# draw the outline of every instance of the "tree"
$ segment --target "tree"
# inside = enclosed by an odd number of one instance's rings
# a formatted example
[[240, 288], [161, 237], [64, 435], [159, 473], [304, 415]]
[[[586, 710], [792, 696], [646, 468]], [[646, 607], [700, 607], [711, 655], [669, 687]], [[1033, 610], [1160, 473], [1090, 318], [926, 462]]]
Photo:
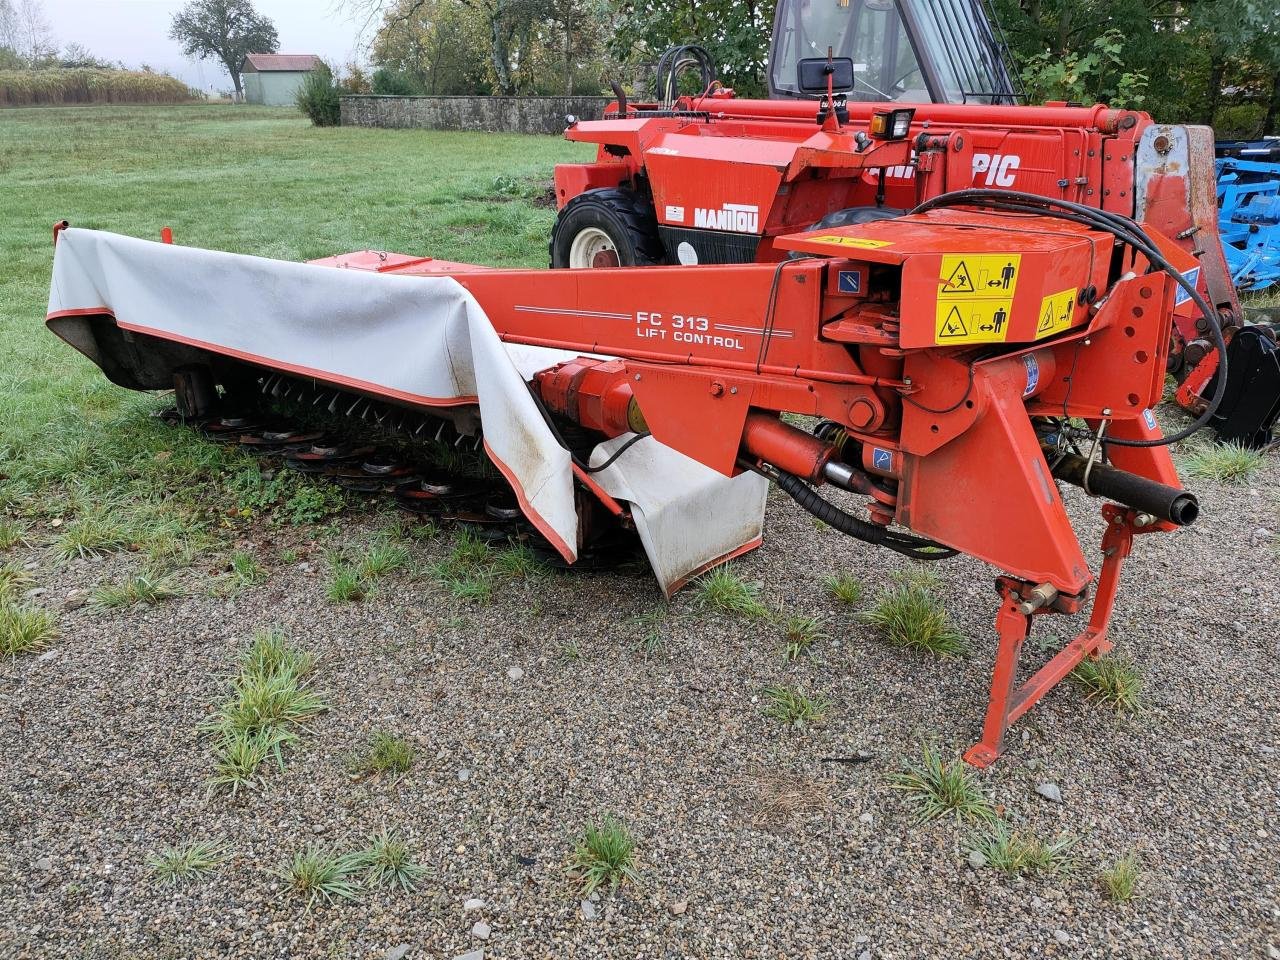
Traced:
[[0, 49], [7, 50], [16, 54], [17, 38], [17, 15], [12, 0], [0, 0]]
[[9, 55], [2, 59], [16, 61], [29, 68], [39, 67], [55, 55], [57, 49], [40, 0], [0, 0], [0, 49]]
[[766, 90], [764, 75], [768, 53], [775, 0], [623, 0], [619, 5], [621, 24], [610, 43], [613, 53], [631, 63], [655, 63], [666, 48], [674, 44], [697, 43], [707, 48], [717, 64], [719, 78], [741, 96], [759, 96]]
[[274, 23], [254, 10], [249, 0], [193, 0], [172, 19], [170, 38], [181, 43], [185, 55], [219, 60], [230, 75], [237, 98], [242, 94], [241, 66], [248, 53], [275, 53], [280, 47]]
[[554, 45], [556, 54], [560, 62], [561, 87], [564, 95], [572, 95], [579, 80], [578, 75], [587, 64], [596, 67], [587, 71], [592, 76], [588, 81], [592, 93], [599, 91], [601, 58], [609, 24], [612, 18], [606, 0], [548, 0], [547, 20], [557, 26], [560, 35], [548, 46]]
[[451, 0], [399, 0], [386, 14], [372, 44], [372, 62], [382, 69], [374, 76], [378, 93], [423, 94], [456, 94], [485, 92], [486, 56], [484, 27], [469, 9]]

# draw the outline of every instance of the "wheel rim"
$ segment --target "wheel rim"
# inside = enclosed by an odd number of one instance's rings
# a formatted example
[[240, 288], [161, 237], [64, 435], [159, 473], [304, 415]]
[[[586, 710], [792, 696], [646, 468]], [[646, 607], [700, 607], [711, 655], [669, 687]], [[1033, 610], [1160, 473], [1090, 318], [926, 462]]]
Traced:
[[610, 267], [616, 267], [620, 265], [619, 257], [613, 239], [604, 231], [595, 227], [585, 227], [574, 237], [569, 253], [569, 268], [574, 269]]

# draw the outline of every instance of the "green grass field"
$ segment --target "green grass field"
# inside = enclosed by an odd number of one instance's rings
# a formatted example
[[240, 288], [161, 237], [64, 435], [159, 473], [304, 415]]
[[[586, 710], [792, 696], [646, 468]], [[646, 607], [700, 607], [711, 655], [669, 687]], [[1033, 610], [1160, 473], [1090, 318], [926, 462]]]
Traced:
[[298, 261], [361, 248], [387, 249], [497, 265], [544, 266], [554, 211], [533, 201], [548, 186], [554, 162], [589, 157], [590, 149], [551, 137], [346, 128], [318, 130], [292, 111], [220, 105], [19, 109], [0, 112], [0, 492], [0, 521], [24, 529], [60, 517], [79, 532], [62, 552], [94, 550], [93, 542], [123, 541], [162, 554], [189, 533], [210, 525], [209, 494], [227, 491], [250, 508], [288, 498], [294, 517], [322, 517], [332, 504], [317, 490], [263, 490], [249, 461], [173, 435], [148, 417], [157, 401], [112, 387], [95, 367], [44, 330], [51, 257], [51, 225], [63, 217], [75, 225], [157, 239], [162, 226], [172, 226], [178, 243]]

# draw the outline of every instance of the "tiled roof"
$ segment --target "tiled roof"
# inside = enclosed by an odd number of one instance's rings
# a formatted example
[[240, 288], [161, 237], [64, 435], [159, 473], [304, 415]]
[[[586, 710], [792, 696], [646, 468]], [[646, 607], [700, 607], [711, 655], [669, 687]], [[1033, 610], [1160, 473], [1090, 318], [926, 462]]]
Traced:
[[251, 53], [244, 58], [246, 63], [252, 65], [254, 69], [260, 72], [281, 71], [312, 71], [321, 61], [314, 55], [261, 54]]

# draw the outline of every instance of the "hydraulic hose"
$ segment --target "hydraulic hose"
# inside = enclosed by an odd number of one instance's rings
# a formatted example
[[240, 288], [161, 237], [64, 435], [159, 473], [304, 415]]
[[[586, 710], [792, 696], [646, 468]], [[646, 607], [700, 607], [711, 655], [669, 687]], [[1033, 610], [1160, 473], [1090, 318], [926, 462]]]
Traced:
[[1073, 454], [1060, 454], [1052, 468], [1052, 474], [1055, 478], [1082, 488], [1092, 495], [1105, 497], [1178, 526], [1190, 525], [1198, 517], [1199, 509], [1197, 498], [1189, 492], [1112, 466], [1094, 462], [1091, 468], [1086, 458]]
[[916, 560], [938, 560], [954, 556], [959, 552], [924, 538], [895, 532], [856, 517], [823, 498], [818, 492], [797, 476], [782, 470], [776, 470], [771, 477], [798, 505], [827, 525], [858, 540], [877, 546], [882, 546]]

